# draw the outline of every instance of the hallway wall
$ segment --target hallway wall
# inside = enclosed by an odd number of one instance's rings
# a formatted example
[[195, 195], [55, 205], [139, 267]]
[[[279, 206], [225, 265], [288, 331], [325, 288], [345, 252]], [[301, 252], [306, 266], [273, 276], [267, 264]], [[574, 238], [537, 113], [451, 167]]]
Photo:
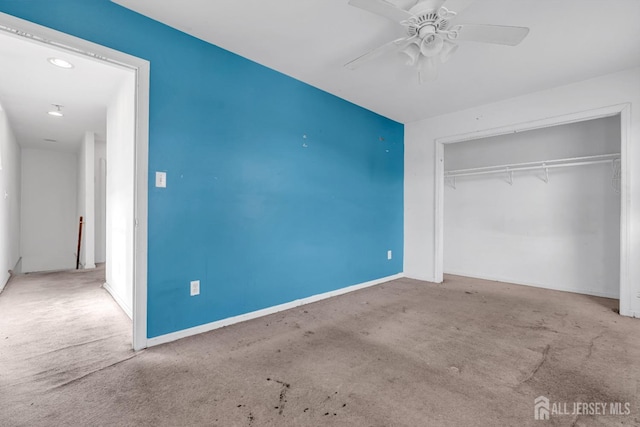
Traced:
[[134, 208], [134, 181], [135, 113], [135, 77], [133, 74], [124, 80], [107, 108], [107, 142], [106, 147], [108, 160], [106, 182], [106, 282], [105, 287], [112, 295], [128, 316], [132, 317], [134, 266], [133, 268]]
[[77, 206], [77, 157], [75, 153], [33, 149], [22, 149], [22, 173], [21, 236], [22, 272], [46, 271], [74, 269], [77, 249], [78, 218], [76, 218]]
[[95, 186], [94, 190], [95, 198], [95, 263], [104, 263], [106, 259], [106, 227], [105, 223], [106, 217], [106, 145], [105, 141], [95, 140], [95, 161], [94, 165], [95, 177]]
[[0, 291], [3, 289], [9, 278], [9, 270], [14, 268], [20, 257], [20, 206], [21, 150], [11, 129], [6, 113], [0, 104]]
[[76, 218], [83, 217], [82, 243], [80, 253], [80, 260], [81, 268], [95, 268], [95, 202], [94, 198], [95, 194], [95, 176], [94, 171], [95, 161], [94, 154], [95, 134], [92, 132], [86, 132], [80, 144], [80, 149], [77, 155], [78, 164], [77, 175], [77, 211]]

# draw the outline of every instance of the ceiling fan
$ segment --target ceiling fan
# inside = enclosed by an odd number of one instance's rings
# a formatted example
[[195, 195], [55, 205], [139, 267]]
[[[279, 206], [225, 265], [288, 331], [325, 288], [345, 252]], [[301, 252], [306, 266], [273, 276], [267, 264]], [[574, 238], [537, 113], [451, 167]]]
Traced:
[[344, 66], [350, 69], [355, 69], [364, 63], [389, 52], [400, 51], [408, 56], [407, 65], [417, 67], [420, 83], [435, 79], [437, 75], [437, 59], [443, 63], [447, 62], [458, 48], [457, 41], [473, 41], [514, 46], [519, 44], [529, 32], [529, 28], [523, 27], [475, 24], [460, 24], [456, 22], [457, 15], [474, 0], [401, 0], [397, 2], [401, 7], [384, 0], [349, 0], [349, 4], [392, 20], [405, 27], [407, 36], [392, 41], [349, 62]]

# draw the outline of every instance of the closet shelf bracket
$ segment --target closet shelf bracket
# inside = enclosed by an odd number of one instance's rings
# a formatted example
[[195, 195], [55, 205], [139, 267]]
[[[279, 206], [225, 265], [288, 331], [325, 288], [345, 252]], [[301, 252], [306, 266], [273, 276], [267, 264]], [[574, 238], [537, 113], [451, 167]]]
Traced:
[[543, 163], [542, 166], [544, 169], [544, 176], [543, 181], [546, 183], [550, 182], [549, 181], [548, 167], [547, 167], [546, 163]]
[[453, 190], [457, 189], [456, 186], [456, 177], [454, 176], [447, 176], [446, 179]]

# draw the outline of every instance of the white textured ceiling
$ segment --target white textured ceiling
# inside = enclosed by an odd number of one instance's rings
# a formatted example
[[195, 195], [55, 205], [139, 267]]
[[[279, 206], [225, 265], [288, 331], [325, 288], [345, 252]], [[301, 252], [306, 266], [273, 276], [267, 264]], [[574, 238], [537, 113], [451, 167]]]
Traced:
[[[532, 29], [526, 39], [515, 47], [460, 41], [460, 48], [448, 63], [441, 65], [438, 80], [422, 85], [418, 84], [415, 72], [404, 65], [404, 60], [398, 52], [380, 58], [353, 71], [344, 68], [343, 64], [384, 43], [404, 35], [402, 27], [383, 18], [349, 5], [347, 0], [112, 0], [121, 5], [388, 117], [405, 123], [570, 83], [640, 65], [640, 0], [477, 0], [459, 15], [458, 22], [521, 26]], [[406, 0], [390, 0], [401, 4]]]
[[[86, 130], [96, 132], [98, 139], [104, 140], [106, 131], [106, 107], [122, 80], [130, 71], [111, 66], [86, 57], [61, 51], [52, 47], [17, 36], [3, 33], [0, 38], [0, 103], [6, 112], [13, 131], [21, 147], [76, 151]], [[53, 66], [46, 60], [51, 57], [63, 58], [75, 65], [73, 69], [63, 69]], [[52, 104], [61, 104], [64, 117], [51, 117], [47, 112], [53, 109]], [[56, 143], [48, 142], [44, 139], [55, 139]]]

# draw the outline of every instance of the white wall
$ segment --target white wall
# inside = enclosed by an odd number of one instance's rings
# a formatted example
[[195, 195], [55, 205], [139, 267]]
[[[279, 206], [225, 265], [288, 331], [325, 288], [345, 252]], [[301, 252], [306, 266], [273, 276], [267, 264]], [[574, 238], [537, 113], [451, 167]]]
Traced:
[[0, 105], [0, 291], [4, 288], [9, 278], [9, 270], [14, 268], [20, 257], [20, 186], [21, 151], [9, 124], [5, 111]]
[[95, 231], [96, 227], [95, 220], [95, 202], [94, 198], [95, 186], [95, 180], [94, 171], [95, 163], [94, 148], [95, 134], [92, 132], [86, 132], [80, 145], [80, 149], [77, 156], [78, 160], [77, 207], [77, 217], [83, 216], [83, 222], [82, 241], [80, 253], [80, 263], [83, 268], [95, 268]]
[[22, 149], [21, 206], [21, 236], [22, 272], [74, 269], [78, 235], [77, 200], [77, 157], [75, 153], [33, 149]]
[[[84, 139], [80, 143], [79, 150], [77, 154], [77, 163], [76, 167], [77, 173], [77, 184], [76, 182], [77, 193], [76, 197], [77, 205], [76, 217], [83, 216], [83, 220], [86, 224], [86, 212], [86, 170], [85, 159], [86, 147]], [[85, 249], [86, 231], [83, 224], [82, 242], [79, 259], [80, 263], [80, 268], [83, 268], [85, 260]]]
[[94, 167], [95, 175], [95, 183], [94, 187], [95, 201], [94, 213], [95, 215], [95, 263], [104, 263], [106, 259], [106, 168], [106, 143], [103, 141], [95, 140], [95, 151]]
[[[617, 298], [619, 294], [620, 198], [612, 186], [612, 167], [611, 163], [549, 170], [549, 182], [545, 184], [543, 170], [515, 172], [513, 185], [509, 185], [504, 174], [463, 177], [457, 178], [456, 187], [445, 186], [444, 203], [444, 272], [448, 273]], [[450, 170], [616, 153], [620, 152], [620, 120], [618, 116], [445, 145], [445, 170]]]
[[[612, 116], [603, 118], [503, 135], [471, 140], [457, 143], [445, 144], [445, 170], [490, 166], [513, 163], [596, 155], [620, 152], [620, 116]], [[467, 178], [472, 180], [478, 178]]]
[[[631, 103], [631, 122], [629, 132], [629, 174], [630, 234], [629, 249], [632, 261], [640, 259], [640, 68], [628, 70], [556, 88], [510, 99], [405, 125], [405, 234], [404, 271], [407, 276], [427, 280], [435, 280], [434, 254], [435, 228], [435, 140], [439, 138], [492, 129], [624, 103]], [[628, 271], [631, 285], [621, 297], [620, 309], [623, 314], [640, 316], [640, 262], [631, 262]]]
[[108, 106], [107, 113], [107, 148], [106, 217], [106, 288], [127, 314], [132, 318], [133, 288], [133, 268], [134, 214], [134, 184], [135, 116], [135, 76], [130, 76], [124, 81]]

